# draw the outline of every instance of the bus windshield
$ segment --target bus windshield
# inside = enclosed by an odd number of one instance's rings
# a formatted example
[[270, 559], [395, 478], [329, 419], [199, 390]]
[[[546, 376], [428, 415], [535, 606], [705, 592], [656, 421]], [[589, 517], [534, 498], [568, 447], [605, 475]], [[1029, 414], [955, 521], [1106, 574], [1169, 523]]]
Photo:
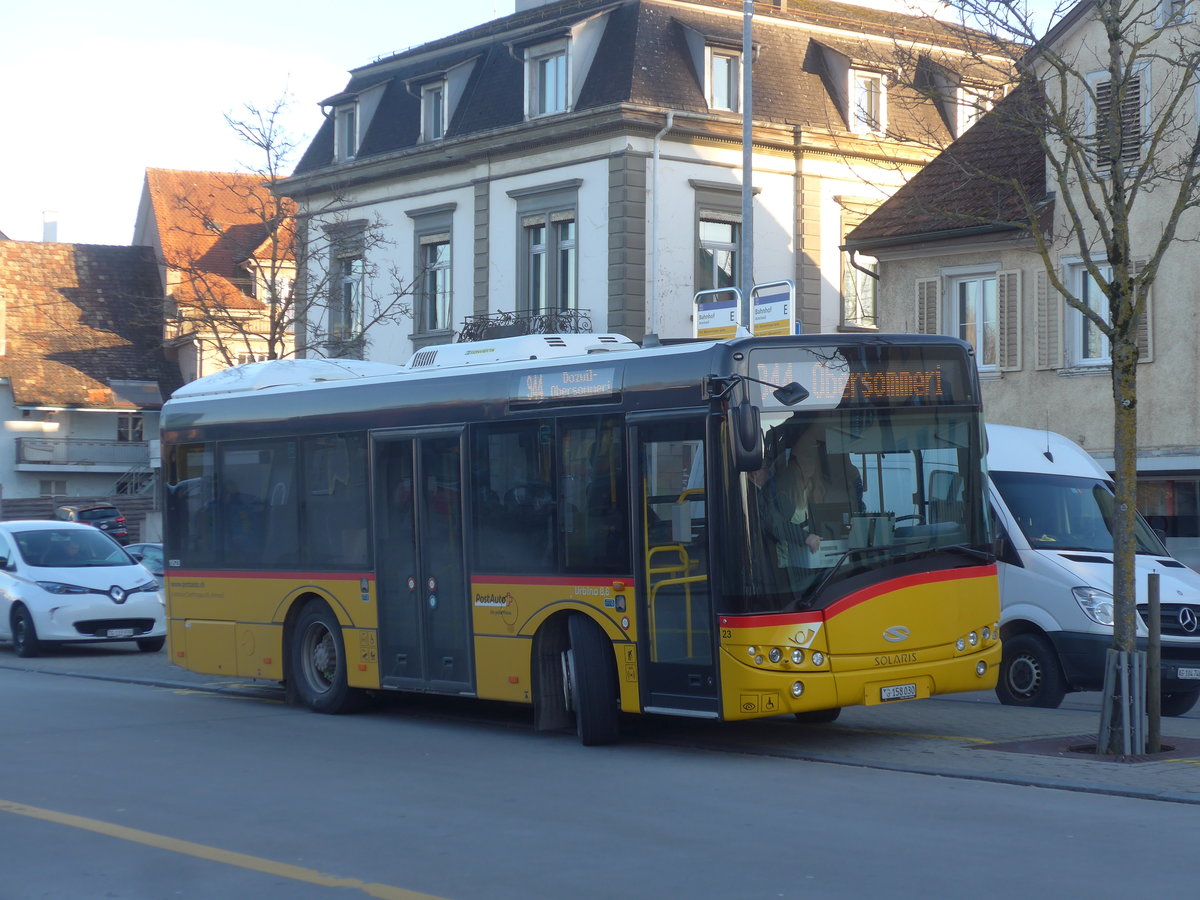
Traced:
[[[1102, 479], [1022, 472], [991, 472], [991, 478], [1032, 549], [1113, 552], [1112, 526], [1114, 498], [1111, 484]], [[1167, 550], [1139, 515], [1135, 525], [1136, 552], [1142, 554], [1167, 555]]]
[[[934, 553], [957, 552], [962, 566], [981, 562], [989, 551], [987, 527], [978, 503], [983, 483], [978, 410], [959, 396], [945, 399], [893, 395], [868, 399], [852, 396], [845, 374], [837, 385], [791, 409], [763, 403], [765, 462], [758, 471], [729, 474], [733, 520], [726, 558], [742, 561], [726, 573], [726, 596], [735, 611], [753, 612], [807, 609], [822, 605], [827, 588], [868, 572], [877, 580], [882, 569]], [[942, 387], [950, 391], [954, 367], [921, 360], [900, 375], [943, 368]], [[895, 373], [895, 364], [885, 359], [864, 364]], [[825, 363], [821, 374], [806, 379], [819, 388], [831, 366]], [[850, 381], [867, 382], [866, 376], [850, 375]]]

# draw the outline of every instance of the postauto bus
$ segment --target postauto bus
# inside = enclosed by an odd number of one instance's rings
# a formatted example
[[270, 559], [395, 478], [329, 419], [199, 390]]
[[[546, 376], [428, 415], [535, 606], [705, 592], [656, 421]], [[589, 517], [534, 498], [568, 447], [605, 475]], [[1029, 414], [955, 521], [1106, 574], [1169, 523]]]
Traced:
[[[980, 396], [970, 346], [951, 338], [852, 334], [743, 338], [644, 348], [618, 335], [542, 335], [428, 348], [402, 366], [340, 360], [276, 361], [244, 365], [198, 380], [178, 390], [162, 411], [169, 643], [172, 662], [199, 673], [283, 681], [294, 700], [327, 714], [348, 711], [372, 690], [432, 692], [528, 704], [540, 730], [575, 729], [585, 745], [617, 740], [622, 712], [734, 720], [791, 714], [806, 720], [832, 720], [845, 705], [874, 705], [993, 687], [999, 658], [997, 574], [989, 537]], [[798, 492], [801, 456], [811, 476]]]

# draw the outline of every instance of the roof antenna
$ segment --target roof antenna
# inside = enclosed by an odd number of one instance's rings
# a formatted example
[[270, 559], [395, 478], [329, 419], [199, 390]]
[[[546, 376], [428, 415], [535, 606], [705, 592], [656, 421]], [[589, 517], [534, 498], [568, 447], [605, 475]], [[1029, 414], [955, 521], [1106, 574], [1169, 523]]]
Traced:
[[1047, 410], [1046, 417], [1047, 422], [1045, 430], [1046, 436], [1046, 448], [1043, 452], [1043, 455], [1052, 463], [1054, 462], [1054, 458], [1050, 448], [1049, 414]]

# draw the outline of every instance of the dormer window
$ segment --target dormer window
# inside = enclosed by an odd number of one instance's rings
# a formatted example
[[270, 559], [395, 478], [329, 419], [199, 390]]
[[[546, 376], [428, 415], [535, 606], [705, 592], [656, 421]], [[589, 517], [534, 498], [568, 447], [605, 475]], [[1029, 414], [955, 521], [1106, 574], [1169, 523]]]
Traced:
[[741, 65], [740, 54], [734, 51], [709, 46], [705, 48], [706, 74], [705, 94], [707, 103], [710, 109], [738, 112], [740, 108]]
[[568, 111], [570, 104], [569, 55], [567, 41], [558, 41], [530, 48], [526, 52], [527, 116], [531, 118]]
[[336, 156], [337, 160], [351, 160], [357, 155], [358, 144], [357, 103], [350, 103], [337, 108], [335, 112], [335, 136]]
[[885, 129], [885, 77], [880, 73], [851, 69], [850, 74], [850, 128], [856, 133], [882, 134]]
[[421, 91], [421, 142], [427, 142], [441, 139], [445, 135], [447, 114], [447, 95], [445, 82], [438, 82], [424, 86]]

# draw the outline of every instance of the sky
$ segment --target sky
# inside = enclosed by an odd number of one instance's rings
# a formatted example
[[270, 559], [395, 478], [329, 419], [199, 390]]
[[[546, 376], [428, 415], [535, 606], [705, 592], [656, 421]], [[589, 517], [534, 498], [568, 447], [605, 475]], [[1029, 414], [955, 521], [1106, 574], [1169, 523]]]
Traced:
[[317, 102], [341, 90], [351, 68], [514, 12], [516, 0], [358, 0], [340, 5], [323, 0], [292, 0], [279, 6], [235, 0], [0, 0], [0, 96], [10, 124], [0, 138], [0, 231], [13, 240], [42, 240], [44, 219], [55, 220], [57, 240], [69, 243], [130, 244], [146, 167], [212, 171], [261, 170], [262, 158], [233, 134], [223, 116], [244, 114], [247, 104], [263, 108], [286, 96], [290, 106], [285, 130], [298, 146], [292, 165], [322, 121]]
[[130, 244], [146, 167], [235, 172], [261, 168], [261, 159], [232, 133], [223, 115], [243, 113], [246, 105], [267, 106], [286, 95], [290, 97], [287, 130], [301, 151], [322, 121], [318, 101], [343, 89], [350, 70], [398, 51], [513, 13], [515, 0], [358, 0], [344, 4], [296, 0], [278, 5], [231, 0], [54, 0], [0, 0], [0, 96], [9, 121], [0, 139], [0, 231], [13, 240], [42, 240], [44, 211], [53, 211], [59, 241], [70, 243]]

